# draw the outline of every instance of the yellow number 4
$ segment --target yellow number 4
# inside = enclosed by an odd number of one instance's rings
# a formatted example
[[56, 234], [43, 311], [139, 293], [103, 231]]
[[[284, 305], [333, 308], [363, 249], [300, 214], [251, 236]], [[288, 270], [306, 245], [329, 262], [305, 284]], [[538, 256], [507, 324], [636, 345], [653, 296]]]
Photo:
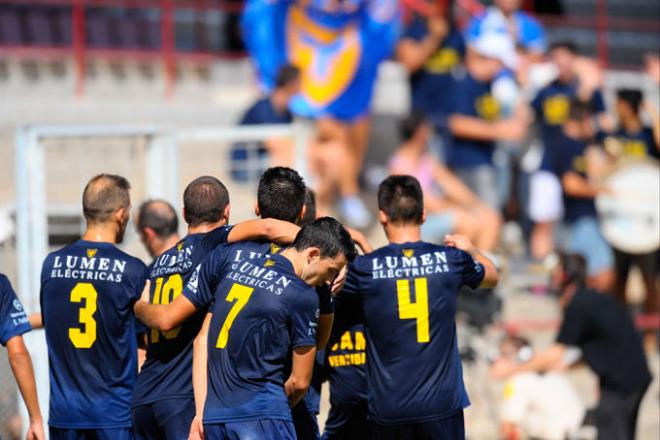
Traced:
[[228, 343], [229, 331], [235, 319], [239, 313], [248, 302], [254, 289], [249, 287], [237, 284], [234, 284], [227, 295], [226, 301], [229, 302], [236, 301], [230, 310], [223, 324], [218, 337], [216, 345], [216, 348], [224, 349]]
[[[182, 293], [183, 287], [183, 280], [180, 274], [172, 274], [164, 284], [164, 277], [157, 277], [154, 291], [153, 304], [167, 304], [174, 300]], [[181, 327], [178, 327], [168, 331], [162, 332], [163, 336], [167, 339], [172, 339], [178, 336]], [[151, 342], [154, 343], [158, 342], [160, 338], [160, 332], [156, 329], [151, 329]]]
[[79, 328], [69, 328], [69, 338], [75, 348], [79, 348], [88, 349], [93, 345], [96, 339], [96, 322], [93, 317], [97, 309], [97, 292], [91, 283], [78, 283], [73, 289], [70, 294], [70, 301], [73, 303], [79, 303], [85, 300], [85, 305], [79, 311], [79, 323], [84, 326], [84, 332]]
[[414, 280], [416, 301], [411, 303], [410, 280], [397, 280], [397, 291], [399, 311], [399, 319], [416, 319], [417, 329], [417, 343], [425, 343], [430, 342], [428, 306], [428, 291], [426, 278], [418, 278]]

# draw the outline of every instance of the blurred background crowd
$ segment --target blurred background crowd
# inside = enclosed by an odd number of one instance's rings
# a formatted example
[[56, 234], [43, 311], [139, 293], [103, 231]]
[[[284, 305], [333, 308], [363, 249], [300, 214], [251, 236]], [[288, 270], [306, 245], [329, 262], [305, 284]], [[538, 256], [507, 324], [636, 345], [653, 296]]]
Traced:
[[[583, 372], [533, 377], [510, 377], [503, 387], [492, 384], [487, 367], [499, 356], [523, 362], [553, 339], [560, 311], [548, 281], [559, 251], [581, 254], [586, 260], [586, 285], [623, 303], [637, 324], [653, 375], [658, 378], [660, 201], [658, 88], [660, 84], [660, 4], [653, 0], [497, 0], [481, 2], [474, 0], [159, 0], [55, 0], [23, 1], [1, 0], [0, 5], [0, 153], [13, 158], [14, 132], [19, 126], [64, 124], [70, 127], [148, 125], [172, 127], [230, 127], [234, 125], [295, 124], [305, 140], [276, 136], [178, 151], [180, 181], [208, 172], [228, 180], [228, 188], [252, 188], [261, 171], [272, 164], [299, 168], [317, 194], [317, 213], [335, 215], [362, 231], [377, 246], [382, 244], [373, 189], [387, 174], [412, 174], [418, 178], [425, 194], [424, 240], [440, 243], [446, 233], [463, 233], [495, 259], [506, 279], [495, 295], [476, 292], [461, 305], [465, 324], [459, 329], [473, 407], [466, 427], [473, 438], [497, 438], [497, 433], [525, 433], [536, 438], [567, 438], [537, 431], [543, 417], [560, 420], [577, 433], [596, 397], [593, 377]], [[78, 188], [103, 164], [122, 174], [139, 173], [140, 140], [95, 139], [55, 140], [45, 160], [49, 245], [64, 243], [79, 233], [81, 218], [65, 193], [79, 194]], [[1, 272], [15, 275], [15, 174], [26, 172], [3, 161], [0, 200]], [[657, 438], [660, 429], [657, 381], [642, 407], [641, 438]], [[1, 391], [2, 438], [11, 438], [17, 423], [15, 394]], [[234, 200], [234, 221], [250, 214], [253, 195]], [[144, 243], [158, 239], [158, 229], [147, 229], [137, 224]], [[99, 143], [99, 153], [88, 151], [84, 144]], [[116, 142], [130, 142], [130, 149], [120, 148]]]

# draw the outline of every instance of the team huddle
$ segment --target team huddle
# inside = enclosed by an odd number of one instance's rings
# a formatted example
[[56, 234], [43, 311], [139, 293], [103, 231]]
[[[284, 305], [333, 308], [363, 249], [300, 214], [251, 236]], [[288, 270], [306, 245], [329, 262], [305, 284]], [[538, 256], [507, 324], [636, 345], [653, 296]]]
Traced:
[[[83, 210], [88, 227], [80, 240], [48, 255], [41, 270], [41, 311], [48, 349], [50, 373], [49, 431], [51, 439], [321, 439], [316, 417], [319, 412], [320, 384], [329, 380], [331, 409], [322, 435], [323, 439], [464, 439], [463, 409], [470, 404], [463, 383], [454, 319], [457, 295], [461, 288], [494, 287], [498, 276], [494, 265], [463, 236], [447, 236], [443, 245], [421, 242], [420, 228], [425, 216], [422, 190], [414, 176], [389, 176], [378, 188], [379, 219], [390, 244], [372, 252], [365, 242], [330, 216], [315, 219], [313, 197], [296, 171], [287, 167], [268, 168], [259, 181], [255, 214], [262, 218], [229, 226], [229, 194], [220, 180], [207, 176], [197, 178], [184, 189], [183, 214], [189, 233], [147, 266], [118, 248], [129, 220], [130, 184], [121, 176], [101, 174], [89, 181], [83, 193]], [[146, 348], [146, 360], [138, 372], [138, 347]]]

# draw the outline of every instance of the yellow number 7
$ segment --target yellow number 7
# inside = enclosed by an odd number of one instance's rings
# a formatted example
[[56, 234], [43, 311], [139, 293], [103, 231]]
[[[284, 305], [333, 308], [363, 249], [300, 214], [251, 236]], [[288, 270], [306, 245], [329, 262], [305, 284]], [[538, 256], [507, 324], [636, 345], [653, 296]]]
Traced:
[[238, 284], [234, 284], [231, 288], [226, 298], [227, 303], [228, 302], [236, 301], [230, 310], [223, 324], [216, 343], [216, 348], [224, 349], [228, 343], [229, 331], [235, 319], [244, 306], [246, 305], [250, 298], [254, 289], [249, 287]]
[[411, 302], [410, 280], [397, 280], [397, 290], [399, 313], [399, 319], [416, 319], [417, 329], [417, 343], [425, 343], [430, 342], [428, 306], [428, 291], [426, 278], [418, 278], [414, 280], [415, 286], [415, 303]]
[[75, 348], [82, 348], [87, 349], [91, 347], [97, 338], [96, 323], [93, 316], [97, 309], [97, 292], [91, 283], [77, 283], [70, 293], [70, 301], [76, 303], [80, 303], [84, 298], [85, 302], [85, 306], [79, 309], [79, 323], [84, 325], [84, 332], [79, 328], [69, 328], [69, 338]]

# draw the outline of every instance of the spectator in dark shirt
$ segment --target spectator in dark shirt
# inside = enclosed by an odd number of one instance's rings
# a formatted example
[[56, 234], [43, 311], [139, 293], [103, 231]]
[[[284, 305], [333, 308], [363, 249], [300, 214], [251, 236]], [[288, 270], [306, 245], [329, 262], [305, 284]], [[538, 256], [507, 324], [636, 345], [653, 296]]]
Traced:
[[501, 119], [501, 111], [499, 102], [493, 97], [491, 87], [495, 78], [505, 67], [514, 68], [517, 60], [512, 40], [505, 34], [496, 33], [482, 36], [469, 47], [466, 62], [467, 73], [464, 77], [456, 80], [452, 86], [448, 122], [451, 140], [447, 153], [447, 163], [463, 181], [472, 190], [487, 204], [495, 209], [499, 209], [501, 203], [497, 188], [497, 174], [492, 160], [496, 141], [520, 140], [526, 135], [526, 121], [518, 113], [508, 119]]
[[557, 78], [539, 91], [531, 104], [539, 131], [543, 152], [540, 168], [532, 177], [530, 184], [529, 216], [535, 223], [530, 245], [532, 256], [536, 258], [543, 258], [552, 252], [554, 245], [553, 235], [554, 223], [561, 218], [561, 203], [560, 194], [556, 190], [558, 183], [549, 169], [553, 160], [552, 156], [556, 148], [554, 139], [562, 134], [562, 124], [567, 120], [571, 99], [578, 98], [589, 103], [600, 124], [608, 125], [604, 100], [600, 87], [599, 72], [594, 72], [588, 60], [579, 57], [575, 46], [569, 42], [559, 42], [551, 46], [549, 57], [557, 72]]
[[553, 285], [560, 293], [560, 304], [564, 310], [562, 323], [555, 344], [523, 364], [518, 364], [505, 360], [499, 360], [491, 371], [497, 377], [503, 378], [522, 371], [547, 371], [563, 367], [571, 363], [569, 347], [576, 347], [580, 350], [582, 359], [598, 377], [600, 392], [595, 414], [599, 440], [634, 440], [638, 411], [643, 397], [652, 379], [649, 370], [639, 334], [626, 310], [613, 296], [595, 292], [586, 288], [586, 261], [582, 256], [575, 254], [561, 255], [559, 266], [553, 274]]
[[[299, 69], [291, 65], [285, 65], [280, 69], [276, 79], [275, 87], [270, 95], [260, 98], [246, 111], [238, 124], [243, 125], [278, 124], [287, 124], [293, 122], [293, 117], [289, 109], [289, 104], [292, 98], [299, 92], [301, 78]], [[251, 146], [241, 143], [237, 144], [232, 151], [232, 160], [234, 167], [233, 173], [234, 177], [240, 180], [246, 180], [252, 177], [257, 178], [270, 166], [285, 166], [290, 167], [294, 165], [295, 151], [295, 145], [291, 139], [283, 138], [272, 138]], [[239, 166], [240, 162], [249, 161], [251, 153], [255, 154], [257, 160], [253, 162], [263, 162], [260, 167], [247, 163], [245, 167]]]

